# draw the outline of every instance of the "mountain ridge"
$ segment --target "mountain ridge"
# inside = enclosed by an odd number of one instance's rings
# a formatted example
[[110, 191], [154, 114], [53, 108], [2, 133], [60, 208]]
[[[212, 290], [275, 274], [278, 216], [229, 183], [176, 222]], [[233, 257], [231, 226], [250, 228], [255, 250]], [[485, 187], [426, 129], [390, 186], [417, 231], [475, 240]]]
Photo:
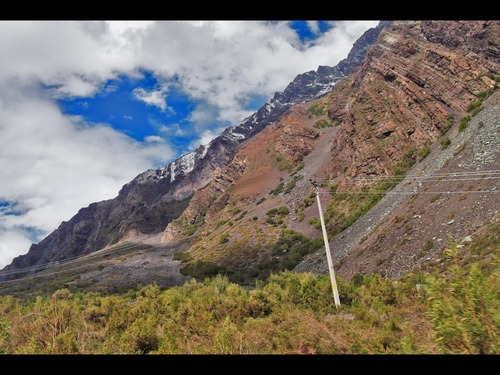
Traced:
[[391, 22], [383, 21], [375, 28], [369, 30], [356, 42], [347, 58], [340, 63], [340, 68], [319, 67], [317, 71], [311, 71], [298, 75], [283, 92], [277, 92], [272, 99], [252, 115], [240, 122], [227, 128], [206, 146], [202, 145], [196, 150], [180, 157], [166, 166], [145, 171], [123, 186], [116, 198], [91, 204], [87, 207], [80, 209], [77, 214], [68, 221], [62, 222], [58, 228], [38, 244], [33, 244], [27, 254], [16, 257], [4, 270], [10, 271], [67, 258], [78, 255], [91, 253], [130, 237], [141, 234], [153, 234], [164, 230], [168, 224], [186, 209], [194, 192], [201, 189], [209, 183], [214, 172], [228, 163], [233, 158], [236, 149], [241, 142], [256, 135], [272, 122], [277, 120], [288, 108], [300, 101], [307, 101], [325, 94], [338, 80], [358, 63], [366, 51], [366, 43], [373, 43], [381, 30]]

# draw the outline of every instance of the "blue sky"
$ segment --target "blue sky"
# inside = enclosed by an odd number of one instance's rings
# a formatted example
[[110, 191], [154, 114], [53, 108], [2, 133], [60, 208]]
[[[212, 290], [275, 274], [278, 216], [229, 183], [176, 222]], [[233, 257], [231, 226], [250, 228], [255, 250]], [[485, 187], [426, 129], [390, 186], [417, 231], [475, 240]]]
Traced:
[[[158, 83], [155, 77], [150, 72], [140, 71], [144, 77], [140, 79], [123, 76], [118, 79], [108, 81], [102, 93], [91, 97], [58, 99], [62, 112], [69, 115], [79, 115], [84, 117], [87, 122], [96, 123], [107, 123], [115, 129], [122, 132], [138, 141], [142, 141], [148, 137], [162, 135], [162, 126], [177, 124], [187, 117], [192, 110], [194, 105], [186, 95], [176, 90], [169, 92], [169, 110], [163, 110], [158, 106], [149, 104], [136, 98], [134, 90], [142, 90], [149, 91], [154, 90]], [[174, 134], [169, 136], [174, 144], [177, 140], [181, 144], [190, 138], [194, 134], [189, 134], [183, 137]]]
[[282, 91], [297, 75], [324, 65], [334, 66], [347, 55], [355, 40], [366, 30], [377, 25], [377, 21], [112, 21], [0, 21], [0, 159], [0, 268], [10, 263], [15, 256], [26, 253], [32, 243], [37, 243], [80, 209], [94, 202], [114, 198], [123, 185], [145, 170], [165, 165], [217, 136], [226, 127], [241, 121], [271, 99], [275, 92]]
[[[161, 97], [166, 107], [161, 108], [157, 105], [140, 100], [134, 94], [140, 90], [144, 92], [150, 92], [156, 90], [160, 85], [153, 71], [140, 70], [141, 78], [122, 76], [105, 83], [97, 95], [79, 98], [67, 97], [58, 100], [62, 112], [66, 114], [83, 116], [87, 122], [96, 123], [106, 123], [115, 129], [126, 134], [138, 141], [168, 141], [175, 149], [178, 156], [193, 149], [200, 144], [198, 134], [189, 130], [190, 123], [189, 115], [197, 105], [198, 101], [190, 97], [178, 87], [172, 86], [168, 91], [168, 98]], [[326, 21], [317, 21], [313, 24], [307, 21], [296, 20], [288, 23], [289, 28], [295, 32], [303, 46], [310, 44], [334, 26]], [[257, 110], [264, 104], [270, 100], [269, 94], [261, 94], [257, 92], [250, 95], [239, 102], [241, 109], [250, 113]], [[211, 120], [211, 127], [211, 136], [215, 136], [222, 129], [233, 124], [235, 122]]]

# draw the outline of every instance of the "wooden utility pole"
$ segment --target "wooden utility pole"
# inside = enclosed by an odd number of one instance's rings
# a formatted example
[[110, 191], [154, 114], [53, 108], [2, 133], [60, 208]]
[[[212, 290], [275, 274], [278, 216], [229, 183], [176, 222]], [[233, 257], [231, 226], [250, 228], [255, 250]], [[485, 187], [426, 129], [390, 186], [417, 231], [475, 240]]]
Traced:
[[322, 228], [322, 229], [326, 252], [328, 264], [332, 286], [332, 289], [335, 303], [337, 308], [340, 306], [340, 302], [336, 280], [331, 256], [330, 248], [324, 220], [320, 198], [319, 194], [318, 185], [310, 179], [310, 181], [315, 188], [319, 214]]

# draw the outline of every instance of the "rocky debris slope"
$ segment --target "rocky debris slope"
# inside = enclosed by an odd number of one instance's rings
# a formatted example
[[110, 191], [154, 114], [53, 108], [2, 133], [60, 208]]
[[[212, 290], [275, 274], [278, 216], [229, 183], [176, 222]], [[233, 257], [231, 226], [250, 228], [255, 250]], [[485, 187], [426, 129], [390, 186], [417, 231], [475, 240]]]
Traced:
[[[444, 151], [439, 143], [434, 144], [432, 153], [412, 167], [403, 181], [371, 210], [354, 224], [330, 242], [330, 246], [336, 269], [339, 275], [348, 279], [357, 274], [378, 273], [393, 280], [413, 270], [424, 270], [434, 264], [442, 262], [442, 251], [448, 247], [450, 239], [458, 243], [468, 243], [476, 237], [482, 226], [500, 218], [500, 191], [498, 169], [500, 161], [500, 93], [497, 92], [484, 102], [484, 109], [472, 118], [466, 130], [459, 133], [457, 124], [447, 134], [452, 142]], [[295, 270], [308, 271], [320, 274], [328, 274], [325, 250], [323, 249], [305, 259]]]

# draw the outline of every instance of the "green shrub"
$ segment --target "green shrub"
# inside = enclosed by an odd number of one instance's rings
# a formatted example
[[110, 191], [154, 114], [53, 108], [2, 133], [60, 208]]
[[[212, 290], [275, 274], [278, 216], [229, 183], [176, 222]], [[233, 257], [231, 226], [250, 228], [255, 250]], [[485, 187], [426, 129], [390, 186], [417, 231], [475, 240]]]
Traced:
[[278, 216], [285, 216], [289, 214], [289, 210], [286, 206], [282, 206], [278, 208], [277, 212]]
[[178, 251], [175, 254], [174, 252], [173, 258], [174, 260], [178, 260], [182, 262], [186, 262], [190, 260], [191, 257], [190, 256], [188, 252]]
[[285, 189], [284, 190], [284, 194], [289, 194], [293, 188], [294, 188], [296, 184], [296, 180], [294, 179], [292, 179], [292, 180], [288, 182]]
[[419, 152], [418, 159], [420, 161], [421, 161], [427, 157], [431, 152], [431, 148], [427, 145], [422, 148], [423, 149]]
[[320, 129], [327, 127], [332, 127], [333, 125], [332, 123], [327, 120], [323, 119], [316, 121], [313, 127]]
[[454, 121], [454, 116], [452, 114], [448, 114], [447, 117], [447, 122], [446, 126], [442, 129], [442, 131], [441, 135], [445, 135], [453, 125]]
[[314, 226], [315, 229], [321, 229], [321, 224], [320, 220], [319, 220], [314, 216], [312, 217], [310, 217], [308, 221], [309, 224]]
[[305, 207], [309, 207], [310, 206], [315, 202], [316, 198], [316, 193], [315, 191], [311, 193], [310, 194], [310, 195], [304, 198], [303, 201], [305, 205]]
[[444, 137], [446, 138], [442, 138], [440, 142], [441, 144], [441, 149], [443, 150], [447, 148], [451, 143], [451, 139], [450, 141], [449, 137]]
[[280, 182], [275, 189], [271, 190], [269, 194], [275, 195], [275, 196], [281, 193], [284, 189], [284, 183], [282, 182]]
[[326, 114], [326, 109], [325, 105], [320, 103], [316, 103], [307, 109], [309, 118], [312, 118], [317, 116], [321, 116]]
[[220, 236], [219, 241], [220, 244], [224, 244], [228, 242], [229, 242], [229, 235], [228, 233], [224, 233]]
[[[430, 278], [428, 294], [430, 303], [429, 318], [434, 329], [433, 340], [442, 354], [500, 354], [500, 271], [500, 263], [496, 257], [495, 262], [497, 271], [488, 275], [479, 267], [477, 263], [472, 266], [468, 274], [457, 262], [453, 262], [444, 277], [434, 276]], [[453, 260], [457, 258], [457, 250], [455, 245], [448, 251]]]
[[430, 200], [431, 203], [433, 203], [438, 200], [441, 196], [441, 194], [437, 194], [433, 196], [432, 196]]
[[393, 174], [396, 176], [404, 175], [406, 171], [414, 165], [416, 161], [416, 156], [417, 150], [411, 146], [403, 156], [401, 160], [397, 162], [392, 165]]
[[258, 202], [257, 200], [256, 205], [258, 205], [264, 202], [266, 199], [264, 196], [263, 198], [261, 198]]
[[468, 126], [471, 119], [471, 117], [470, 115], [466, 115], [460, 119], [459, 126], [458, 128], [459, 132], [463, 132]]

